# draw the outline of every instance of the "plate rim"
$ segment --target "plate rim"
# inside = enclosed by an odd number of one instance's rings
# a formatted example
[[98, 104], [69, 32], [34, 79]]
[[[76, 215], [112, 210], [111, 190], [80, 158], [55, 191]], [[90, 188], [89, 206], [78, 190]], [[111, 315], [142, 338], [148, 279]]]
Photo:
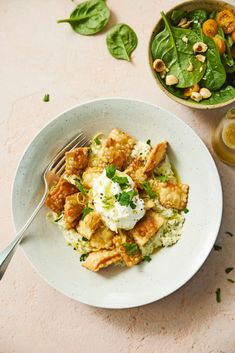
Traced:
[[88, 100], [78, 104], [76, 104], [58, 114], [47, 121], [33, 136], [27, 144], [20, 156], [14, 174], [11, 185], [11, 218], [13, 222], [13, 228], [16, 234], [17, 231], [14, 217], [13, 206], [13, 200], [17, 174], [22, 161], [29, 148], [33, 142], [41, 133], [45, 129], [53, 122], [68, 112], [85, 105], [99, 102], [116, 101], [124, 101], [138, 103], [150, 106], [155, 109], [161, 110], [174, 117], [174, 119], [186, 126], [201, 145], [214, 166], [215, 173], [217, 174], [213, 176], [216, 177], [219, 188], [218, 193], [219, 200], [220, 216], [217, 221], [217, 225], [213, 242], [212, 244], [205, 253], [202, 261], [200, 265], [187, 279], [182, 281], [174, 290], [167, 293], [159, 298], [143, 301], [138, 304], [116, 305], [110, 303], [106, 305], [97, 304], [93, 304], [88, 301], [78, 299], [74, 296], [57, 287], [54, 283], [52, 283], [47, 279], [30, 259], [23, 245], [19, 244], [23, 252], [25, 257], [35, 271], [50, 287], [67, 297], [81, 303], [94, 307], [106, 309], [125, 309], [138, 307], [150, 304], [163, 299], [174, 293], [187, 284], [199, 271], [205, 262], [209, 255], [218, 236], [221, 225], [223, 213], [223, 190], [220, 175], [217, 166], [213, 157], [206, 145], [198, 134], [193, 129], [193, 128], [175, 114], [158, 105], [145, 100], [128, 97], [123, 97], [106, 97]]

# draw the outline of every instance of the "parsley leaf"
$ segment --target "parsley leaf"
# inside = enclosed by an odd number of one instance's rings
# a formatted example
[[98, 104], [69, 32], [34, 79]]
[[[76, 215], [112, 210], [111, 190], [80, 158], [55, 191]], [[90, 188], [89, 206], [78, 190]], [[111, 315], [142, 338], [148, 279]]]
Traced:
[[88, 239], [87, 238], [83, 236], [82, 239], [84, 241], [88, 241]]
[[106, 168], [106, 176], [110, 179], [111, 179], [115, 176], [116, 170], [116, 169], [115, 165], [108, 165]]
[[80, 256], [80, 260], [81, 262], [85, 261], [88, 256], [88, 255], [89, 254], [85, 253]]
[[87, 206], [83, 209], [82, 214], [82, 221], [91, 211], [92, 213], [93, 209]]
[[221, 289], [219, 288], [217, 288], [215, 292], [216, 296], [216, 300], [218, 304], [219, 303], [221, 302]]
[[142, 185], [143, 189], [144, 189], [151, 199], [155, 198], [157, 195], [152, 189], [149, 183], [150, 182], [145, 181]]
[[225, 270], [225, 271], [227, 274], [231, 272], [231, 270], [232, 272], [234, 268], [232, 267], [227, 267]]
[[150, 147], [151, 145], [151, 140], [149, 138], [146, 142], [146, 145], [147, 143]]
[[216, 251], [220, 251], [222, 248], [222, 246], [215, 244], [214, 247], [215, 252]]
[[124, 191], [116, 196], [115, 196], [117, 200], [122, 206], [126, 206], [130, 205], [132, 208], [136, 208], [132, 206], [134, 205], [136, 206], [133, 202], [132, 200], [134, 196], [136, 196], [138, 193], [135, 191], [131, 191], [133, 190], [126, 192]]
[[97, 137], [93, 139], [95, 140], [94, 141], [96, 145], [101, 145], [101, 140]]
[[189, 211], [187, 208], [184, 208], [183, 211], [186, 215]]
[[88, 190], [84, 188], [80, 180], [78, 179], [76, 179], [75, 182], [75, 184], [79, 191], [85, 196], [86, 196], [86, 195], [88, 191]]
[[50, 97], [49, 94], [45, 94], [43, 98], [44, 103], [45, 102], [49, 102], [50, 101]]
[[127, 254], [127, 255], [131, 256], [137, 253], [139, 249], [137, 244], [135, 243], [124, 243], [121, 245], [123, 245]]
[[151, 262], [150, 261], [152, 260], [150, 256], [148, 255], [147, 255], [143, 257], [143, 261]]
[[128, 187], [129, 183], [128, 179], [127, 177], [123, 177], [116, 175], [115, 175], [112, 180], [120, 185], [121, 189], [123, 189], [127, 187]]

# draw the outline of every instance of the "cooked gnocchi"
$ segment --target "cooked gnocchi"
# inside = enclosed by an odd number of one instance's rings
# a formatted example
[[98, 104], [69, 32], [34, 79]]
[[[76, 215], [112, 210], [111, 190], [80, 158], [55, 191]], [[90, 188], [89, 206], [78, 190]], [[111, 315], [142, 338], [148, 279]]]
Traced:
[[48, 219], [61, 229], [68, 244], [79, 253], [83, 267], [95, 272], [111, 265], [118, 265], [131, 267], [144, 261], [150, 262], [154, 249], [173, 245], [180, 239], [184, 220], [184, 213], [188, 212], [187, 207], [189, 186], [179, 182], [167, 154], [168, 141], [160, 141], [157, 145], [152, 147], [151, 141], [139, 141], [115, 127], [107, 137], [103, 134], [97, 134], [92, 140], [89, 147], [79, 147], [67, 153], [65, 157], [65, 172], [55, 186], [49, 191], [45, 204], [49, 208]]

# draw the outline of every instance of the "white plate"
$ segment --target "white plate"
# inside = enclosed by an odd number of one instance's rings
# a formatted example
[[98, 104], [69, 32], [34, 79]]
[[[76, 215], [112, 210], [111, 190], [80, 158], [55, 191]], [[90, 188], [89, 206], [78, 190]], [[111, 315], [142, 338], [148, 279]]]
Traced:
[[22, 158], [17, 171], [14, 183], [12, 201], [14, 222], [16, 230], [20, 229], [33, 210], [42, 194], [42, 174], [46, 165], [61, 147], [76, 134], [81, 127], [90, 137], [98, 131], [108, 132], [114, 127], [118, 127], [131, 134], [138, 139], [145, 141], [150, 138], [153, 144], [165, 139], [170, 142], [170, 156], [181, 177], [182, 181], [190, 185], [190, 190], [188, 207], [190, 211], [186, 216], [182, 238], [176, 245], [161, 250], [153, 256], [151, 263], [144, 263], [129, 269], [112, 268], [103, 270], [98, 273], [91, 272], [81, 267], [79, 256], [71, 247], [67, 247], [64, 239], [57, 227], [47, 222], [45, 216], [47, 212], [46, 208], [42, 209], [27, 233], [28, 235], [23, 242], [22, 246], [28, 259], [47, 282], [62, 293], [78, 301], [95, 306], [109, 308], [125, 308], [143, 305], [155, 301], [168, 295], [183, 285], [196, 273], [207, 257], [216, 239], [220, 225], [222, 213], [222, 192], [220, 180], [214, 161], [203, 143], [190, 127], [177, 117], [158, 107], [144, 102], [125, 99], [114, 98], [98, 100], [79, 105], [57, 117], [44, 127], [32, 141]]

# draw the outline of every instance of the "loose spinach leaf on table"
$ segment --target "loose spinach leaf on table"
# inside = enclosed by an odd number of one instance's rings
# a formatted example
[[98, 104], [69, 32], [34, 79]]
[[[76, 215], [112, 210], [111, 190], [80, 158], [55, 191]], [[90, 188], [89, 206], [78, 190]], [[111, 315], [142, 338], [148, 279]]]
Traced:
[[209, 37], [202, 34], [202, 40], [208, 47], [208, 49], [206, 53], [206, 58], [207, 66], [205, 74], [201, 82], [202, 85], [211, 91], [215, 91], [220, 89], [224, 84], [226, 80], [226, 72], [224, 67], [221, 61], [220, 55], [216, 45], [213, 39]]
[[223, 87], [217, 92], [212, 92], [212, 94], [210, 98], [201, 101], [200, 104], [207, 105], [207, 104], [210, 105], [217, 104], [228, 101], [233, 98], [235, 98], [235, 88], [230, 85], [228, 85]]
[[206, 10], [202, 9], [196, 9], [198, 10], [191, 11], [189, 14], [189, 20], [192, 21], [192, 27], [193, 29], [197, 28], [201, 28], [201, 25], [207, 20], [208, 16], [208, 12]]
[[[157, 34], [153, 40], [151, 48], [152, 52], [153, 59], [160, 58], [164, 61], [166, 65], [169, 70], [168, 74], [174, 75], [178, 78], [179, 82], [176, 86], [178, 88], [184, 88], [192, 86], [197, 83], [201, 80], [205, 72], [206, 67], [206, 63], [202, 63], [198, 60], [196, 58], [193, 51], [193, 45], [197, 42], [201, 41], [200, 35], [197, 31], [193, 31], [190, 29], [184, 29], [171, 26], [166, 17], [163, 11], [161, 14], [163, 18], [165, 25], [165, 29], [161, 32]], [[191, 72], [187, 71], [188, 66], [192, 63], [194, 70]], [[185, 35], [188, 39], [188, 43], [183, 42], [183, 38]]]
[[74, 31], [82, 35], [92, 35], [102, 30], [108, 22], [110, 15], [110, 11], [106, 4], [104, 0], [89, 0], [84, 2], [83, 2], [77, 6], [75, 10], [71, 13], [70, 18], [59, 20], [58, 23], [69, 23], [72, 27]]
[[111, 55], [117, 59], [130, 61], [130, 56], [137, 46], [138, 42], [138, 39], [135, 33], [132, 28], [125, 24], [116, 24], [109, 30], [107, 34], [106, 41], [107, 47]]

